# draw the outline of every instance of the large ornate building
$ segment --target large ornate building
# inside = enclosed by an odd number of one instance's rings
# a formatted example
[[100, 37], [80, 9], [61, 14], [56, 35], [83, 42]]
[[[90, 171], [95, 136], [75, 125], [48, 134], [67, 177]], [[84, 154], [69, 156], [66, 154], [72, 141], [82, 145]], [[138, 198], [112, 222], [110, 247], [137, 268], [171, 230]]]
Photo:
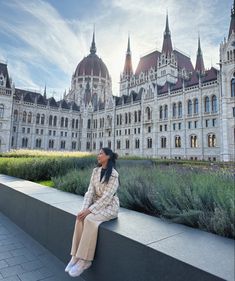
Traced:
[[167, 15], [162, 47], [161, 51], [156, 50], [140, 58], [137, 68], [133, 71], [129, 37], [124, 68], [120, 78], [120, 97], [112, 96], [112, 90], [111, 79], [107, 68], [103, 61], [96, 55], [95, 35], [94, 33], [89, 55], [80, 62], [72, 76], [71, 89], [62, 100], [56, 101], [53, 97], [47, 98], [46, 88], [43, 95], [37, 93], [15, 88], [10, 80], [6, 63], [0, 63], [0, 152], [20, 148], [54, 150], [76, 150], [97, 152], [103, 146], [108, 146], [122, 155], [134, 155], [164, 158], [206, 160], [235, 161], [235, 12], [233, 6], [228, 37], [224, 39], [220, 46], [219, 70], [213, 67], [207, 70], [204, 65], [202, 51], [199, 37], [196, 63], [194, 67], [189, 57], [172, 47], [171, 35]]

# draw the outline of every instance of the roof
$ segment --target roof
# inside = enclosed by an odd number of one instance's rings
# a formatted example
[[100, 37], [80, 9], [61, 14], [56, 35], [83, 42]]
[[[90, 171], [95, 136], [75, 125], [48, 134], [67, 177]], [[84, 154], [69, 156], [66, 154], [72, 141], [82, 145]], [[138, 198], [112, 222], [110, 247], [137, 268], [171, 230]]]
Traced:
[[75, 77], [79, 76], [88, 75], [92, 75], [97, 76], [101, 75], [101, 77], [106, 78], [106, 75], [109, 79], [109, 73], [107, 68], [102, 59], [98, 57], [95, 53], [92, 53], [87, 56], [88, 57], [83, 58], [81, 62], [79, 62], [75, 71]]
[[175, 54], [178, 65], [178, 69], [183, 69], [184, 67], [187, 71], [192, 72], [194, 71], [194, 68], [191, 61], [190, 57], [184, 54], [177, 50], [174, 50], [173, 53]]
[[6, 86], [7, 88], [11, 88], [9, 75], [8, 72], [7, 64], [1, 63], [0, 64], [0, 74], [2, 73], [4, 77], [6, 80]]
[[157, 65], [157, 63], [158, 57], [162, 54], [158, 51], [156, 50], [152, 52], [142, 57], [141, 57], [136, 70], [135, 73], [135, 75], [139, 75], [142, 72], [147, 72], [152, 66], [155, 69]]
[[210, 70], [205, 71], [205, 75], [202, 78], [202, 83], [206, 83], [212, 81], [217, 80], [218, 72], [219, 71], [215, 68], [213, 67], [212, 66]]
[[43, 104], [47, 104], [47, 102], [45, 98], [39, 93], [30, 91], [29, 90], [25, 90], [17, 88], [15, 90], [15, 98], [16, 100], [20, 100], [23, 96], [23, 101], [31, 103], [35, 103], [36, 99], [38, 101], [39, 99], [39, 103]]

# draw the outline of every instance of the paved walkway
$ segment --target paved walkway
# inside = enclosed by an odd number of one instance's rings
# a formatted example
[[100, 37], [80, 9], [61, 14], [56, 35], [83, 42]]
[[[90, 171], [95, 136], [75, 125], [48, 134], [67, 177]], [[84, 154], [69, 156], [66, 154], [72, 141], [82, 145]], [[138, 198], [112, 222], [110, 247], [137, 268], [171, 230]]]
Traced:
[[39, 280], [48, 281], [72, 281], [70, 280], [85, 281], [81, 278], [72, 278], [64, 272], [65, 265], [57, 258], [21, 229], [0, 212], [0, 281], [35, 281]]

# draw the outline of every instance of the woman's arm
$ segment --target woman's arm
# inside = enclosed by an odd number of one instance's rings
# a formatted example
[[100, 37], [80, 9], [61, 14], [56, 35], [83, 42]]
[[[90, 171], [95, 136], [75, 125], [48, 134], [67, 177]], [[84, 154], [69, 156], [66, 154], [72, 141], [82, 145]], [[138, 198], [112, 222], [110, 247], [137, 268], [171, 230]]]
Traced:
[[118, 174], [116, 175], [111, 175], [108, 183], [105, 189], [106, 189], [101, 198], [99, 199], [93, 204], [89, 207], [89, 209], [92, 213], [97, 214], [98, 214], [100, 209], [103, 207], [108, 205], [111, 201], [118, 188], [119, 184], [118, 178]]

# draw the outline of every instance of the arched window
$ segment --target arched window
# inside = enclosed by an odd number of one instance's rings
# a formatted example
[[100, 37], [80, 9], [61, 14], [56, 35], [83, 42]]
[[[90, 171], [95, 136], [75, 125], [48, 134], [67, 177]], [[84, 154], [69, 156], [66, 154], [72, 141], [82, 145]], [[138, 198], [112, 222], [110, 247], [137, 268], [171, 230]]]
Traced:
[[179, 136], [175, 136], [175, 146], [176, 148], [180, 148], [181, 146], [181, 137]]
[[65, 118], [65, 127], [68, 128], [68, 118]]
[[91, 125], [91, 121], [92, 120], [88, 119], [87, 128], [90, 129]]
[[131, 112], [128, 113], [128, 119], [130, 125], [131, 122]]
[[216, 95], [213, 95], [212, 98], [212, 112], [217, 112], [217, 99]]
[[191, 135], [190, 138], [190, 144], [191, 148], [195, 148], [198, 147], [198, 143], [197, 136], [195, 135]]
[[32, 112], [29, 112], [28, 115], [28, 123], [31, 123], [32, 121]]
[[209, 113], [210, 109], [209, 101], [209, 97], [207, 95], [204, 100], [204, 105], [206, 114], [207, 113]]
[[192, 101], [190, 100], [188, 100], [188, 115], [192, 115]]
[[18, 119], [18, 110], [14, 110], [14, 121], [17, 121]]
[[53, 125], [53, 126], [57, 126], [57, 116], [54, 116]]
[[[76, 119], [76, 129], [78, 129], [78, 119]], [[80, 124], [81, 122], [81, 129], [83, 125], [83, 120], [81, 118]]]
[[39, 112], [36, 116], [36, 124], [39, 124], [40, 120], [40, 116]]
[[[231, 97], [235, 97], [235, 78], [234, 76], [231, 81]], [[234, 75], [235, 76], [235, 72]]]
[[147, 141], [147, 148], [152, 148], [152, 138], [148, 138]]
[[134, 119], [136, 123], [138, 120], [137, 111], [135, 111], [134, 114]]
[[25, 123], [27, 118], [27, 114], [25, 110], [23, 113], [23, 117], [22, 122], [24, 122]]
[[215, 147], [216, 145], [216, 138], [215, 134], [209, 134], [208, 137], [208, 147]]
[[64, 117], [61, 117], [61, 127], [64, 127]]
[[159, 113], [159, 119], [162, 119], [163, 117], [163, 108], [164, 107], [160, 106]]
[[194, 99], [194, 114], [198, 114], [198, 99], [196, 99], [198, 98]]
[[176, 103], [173, 103], [172, 112], [174, 119], [176, 116]]
[[164, 119], [167, 119], [168, 117], [168, 107], [166, 104], [164, 107]]
[[75, 119], [72, 119], [72, 127], [74, 130], [75, 124]]
[[45, 121], [45, 115], [43, 113], [41, 116], [41, 125], [44, 125]]
[[182, 116], [182, 102], [179, 102], [178, 105], [178, 117], [181, 118]]
[[52, 125], [53, 116], [51, 114], [49, 117], [49, 126], [53, 126]]
[[135, 148], [138, 149], [139, 149], [140, 141], [139, 139], [135, 139]]
[[151, 111], [149, 107], [146, 108], [147, 120], [151, 120]]

